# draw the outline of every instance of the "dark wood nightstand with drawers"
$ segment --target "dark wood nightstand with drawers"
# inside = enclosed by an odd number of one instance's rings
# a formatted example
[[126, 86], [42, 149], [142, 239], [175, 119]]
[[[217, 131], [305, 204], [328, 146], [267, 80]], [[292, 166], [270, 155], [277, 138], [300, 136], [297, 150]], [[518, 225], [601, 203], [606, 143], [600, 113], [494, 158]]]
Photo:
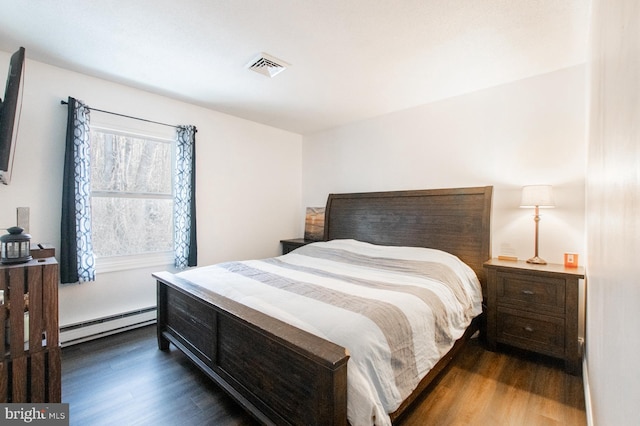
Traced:
[[282, 254], [286, 254], [300, 247], [315, 241], [310, 240], [306, 240], [302, 238], [298, 238], [296, 239], [292, 239], [280, 240], [282, 247]]
[[507, 261], [492, 259], [484, 263], [487, 274], [487, 343], [490, 350], [497, 350], [497, 344], [504, 344], [558, 358], [564, 359], [566, 372], [576, 375], [582, 371], [578, 338], [579, 280], [584, 278], [584, 268], [567, 268], [558, 264], [536, 265], [520, 261]]

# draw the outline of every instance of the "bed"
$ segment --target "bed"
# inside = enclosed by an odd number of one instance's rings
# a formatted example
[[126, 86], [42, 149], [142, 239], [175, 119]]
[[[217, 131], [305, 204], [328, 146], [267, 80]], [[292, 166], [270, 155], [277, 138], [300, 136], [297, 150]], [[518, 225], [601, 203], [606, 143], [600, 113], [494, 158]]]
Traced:
[[[353, 342], [326, 338], [324, 328], [340, 329], [328, 323], [344, 313], [344, 305], [336, 308], [315, 326], [308, 326], [304, 319], [291, 318], [279, 308], [264, 308], [262, 299], [241, 293], [258, 271], [260, 276], [269, 275], [270, 289], [259, 296], [276, 300], [294, 278], [310, 284], [310, 266], [300, 263], [304, 257], [320, 257], [320, 261], [338, 269], [345, 256], [361, 262], [368, 256], [381, 264], [406, 252], [423, 254], [425, 248], [443, 250], [442, 256], [461, 259], [468, 270], [474, 272], [483, 290], [475, 298], [474, 316], [480, 312], [477, 304], [484, 294], [485, 278], [482, 264], [490, 258], [490, 222], [492, 187], [483, 187], [343, 194], [330, 194], [326, 204], [324, 242], [308, 245], [283, 256], [271, 259], [229, 263], [200, 268], [176, 275], [166, 272], [157, 273], [158, 321], [158, 346], [165, 351], [173, 344], [262, 424], [386, 424], [398, 421], [406, 410], [444, 368], [478, 326], [480, 316], [460, 330], [461, 322], [454, 334], [456, 339], [428, 370], [421, 364], [413, 370], [420, 370], [417, 379], [402, 375], [387, 393], [393, 395], [392, 410], [371, 419], [354, 417], [354, 383], [362, 373], [352, 367], [362, 356], [359, 349], [352, 354], [345, 348]], [[213, 270], [223, 271], [223, 289], [213, 289], [206, 281]], [[324, 271], [324, 278], [341, 296], [349, 291], [346, 283], [342, 289], [331, 272]], [[313, 311], [298, 304], [307, 295], [295, 295], [289, 306], [295, 306], [304, 314]], [[368, 369], [379, 373], [383, 380], [373, 387], [388, 387], [383, 369], [376, 366]], [[283, 278], [278, 275], [281, 268], [293, 270], [293, 276]], [[399, 279], [390, 269], [398, 268], [390, 265], [386, 273], [392, 280]], [[396, 393], [397, 387], [412, 380], [410, 387]], [[363, 265], [360, 269], [369, 270], [371, 265]], [[347, 312], [344, 323], [351, 321]], [[377, 274], [373, 281], [380, 286]], [[413, 322], [408, 328], [415, 330]]]

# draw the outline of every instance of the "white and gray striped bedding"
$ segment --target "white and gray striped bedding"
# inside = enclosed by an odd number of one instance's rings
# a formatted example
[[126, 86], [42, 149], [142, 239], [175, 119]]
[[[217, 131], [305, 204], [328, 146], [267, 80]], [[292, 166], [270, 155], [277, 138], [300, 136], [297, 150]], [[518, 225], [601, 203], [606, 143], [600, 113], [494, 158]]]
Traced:
[[455, 256], [437, 250], [421, 248], [379, 246], [352, 240], [334, 240], [306, 245], [286, 255], [268, 259], [225, 263], [183, 271], [179, 276], [210, 290], [237, 301], [347, 348], [351, 356], [348, 365], [348, 420], [353, 425], [390, 425], [389, 413], [395, 411], [432, 367], [463, 333], [474, 317], [481, 313], [481, 288], [475, 273]]

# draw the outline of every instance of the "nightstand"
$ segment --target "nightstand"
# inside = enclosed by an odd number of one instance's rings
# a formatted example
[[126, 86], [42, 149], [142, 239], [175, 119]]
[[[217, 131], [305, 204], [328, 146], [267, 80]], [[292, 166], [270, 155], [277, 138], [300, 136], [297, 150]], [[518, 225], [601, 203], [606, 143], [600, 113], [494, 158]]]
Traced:
[[584, 278], [584, 268], [567, 268], [558, 264], [536, 265], [520, 261], [506, 261], [492, 259], [484, 263], [487, 274], [487, 343], [490, 350], [496, 350], [498, 344], [504, 344], [558, 358], [564, 359], [566, 372], [576, 375], [581, 372], [581, 362], [578, 338], [579, 280]]
[[316, 241], [306, 240], [302, 238], [298, 238], [296, 239], [292, 239], [280, 240], [282, 247], [282, 254], [286, 254], [300, 247]]

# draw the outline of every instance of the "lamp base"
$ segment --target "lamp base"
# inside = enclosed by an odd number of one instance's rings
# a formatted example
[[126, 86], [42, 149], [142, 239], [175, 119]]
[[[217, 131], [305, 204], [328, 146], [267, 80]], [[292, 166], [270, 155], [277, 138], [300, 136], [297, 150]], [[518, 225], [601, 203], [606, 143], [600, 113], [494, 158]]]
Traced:
[[537, 256], [535, 256], [525, 261], [528, 263], [535, 264], [539, 264], [543, 265], [547, 264], [547, 262], [539, 257]]

